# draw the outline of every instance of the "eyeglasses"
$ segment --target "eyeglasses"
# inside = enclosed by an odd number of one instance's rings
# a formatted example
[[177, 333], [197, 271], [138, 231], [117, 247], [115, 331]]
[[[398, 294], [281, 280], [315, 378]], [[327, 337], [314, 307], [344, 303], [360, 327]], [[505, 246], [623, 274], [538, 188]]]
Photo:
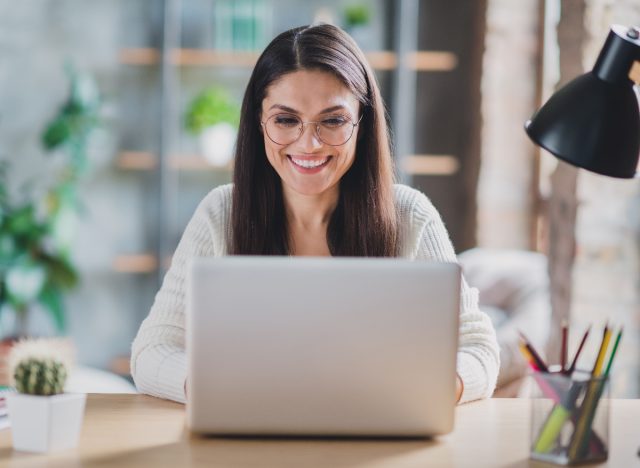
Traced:
[[359, 125], [362, 117], [354, 124], [348, 117], [339, 115], [327, 117], [320, 121], [311, 121], [303, 122], [300, 118], [295, 115], [289, 114], [275, 114], [268, 118], [265, 122], [261, 122], [269, 139], [279, 145], [288, 145], [293, 143], [299, 139], [304, 131], [304, 126], [310, 124], [315, 124], [315, 133], [318, 139], [324, 143], [331, 146], [341, 146], [348, 142], [353, 135], [355, 127]]

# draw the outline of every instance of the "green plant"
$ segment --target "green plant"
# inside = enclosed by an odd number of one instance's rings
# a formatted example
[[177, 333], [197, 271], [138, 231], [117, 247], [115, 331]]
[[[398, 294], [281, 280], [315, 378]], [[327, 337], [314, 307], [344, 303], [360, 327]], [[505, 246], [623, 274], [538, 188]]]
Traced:
[[7, 304], [16, 311], [19, 323], [18, 335], [22, 336], [26, 334], [28, 311], [37, 302], [50, 312], [57, 329], [62, 332], [66, 325], [63, 300], [63, 293], [78, 285], [78, 273], [71, 260], [72, 233], [76, 215], [79, 209], [78, 184], [88, 166], [87, 147], [90, 134], [98, 123], [99, 101], [95, 87], [90, 79], [75, 72], [72, 67], [67, 66], [71, 84], [69, 97], [43, 132], [42, 141], [45, 149], [63, 158], [63, 164], [49, 188], [36, 193], [31, 182], [21, 191], [27, 193], [19, 199], [11, 195], [9, 187], [9, 162], [0, 161], [0, 305]]
[[365, 4], [359, 3], [361, 4], [353, 4], [345, 7], [344, 14], [345, 21], [347, 29], [352, 27], [365, 25], [369, 23], [371, 15], [370, 8]]
[[187, 130], [191, 133], [196, 135], [202, 132], [206, 128], [216, 124], [225, 122], [234, 126], [238, 126], [240, 115], [240, 110], [238, 106], [224, 89], [219, 87], [211, 87], [204, 90], [193, 99], [188, 107], [185, 118], [185, 125]]
[[41, 358], [33, 357], [22, 361], [17, 364], [14, 371], [14, 378], [16, 390], [21, 393], [36, 395], [51, 395], [63, 393], [67, 375], [67, 371], [65, 365], [60, 361], [53, 358]]

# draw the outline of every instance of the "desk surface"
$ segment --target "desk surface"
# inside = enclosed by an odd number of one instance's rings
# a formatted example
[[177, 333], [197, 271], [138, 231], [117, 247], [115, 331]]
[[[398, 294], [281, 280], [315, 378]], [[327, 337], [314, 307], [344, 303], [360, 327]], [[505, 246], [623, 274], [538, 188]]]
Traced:
[[[191, 466], [224, 467], [394, 467], [498, 466], [515, 467], [533, 466], [550, 467], [548, 465], [528, 460], [529, 405], [527, 399], [493, 399], [463, 405], [456, 409], [456, 430], [452, 433], [432, 441], [312, 440], [246, 440], [191, 437], [184, 427], [185, 413], [182, 405], [142, 395], [106, 395], [90, 394], [88, 398], [82, 435], [78, 449], [44, 455], [29, 454], [12, 451], [10, 430], [0, 431], [0, 465], [15, 467], [46, 465], [51, 466], [186, 467]], [[623, 467], [640, 466], [640, 459], [636, 455], [640, 441], [640, 400], [613, 400], [612, 405], [611, 452], [608, 466]]]

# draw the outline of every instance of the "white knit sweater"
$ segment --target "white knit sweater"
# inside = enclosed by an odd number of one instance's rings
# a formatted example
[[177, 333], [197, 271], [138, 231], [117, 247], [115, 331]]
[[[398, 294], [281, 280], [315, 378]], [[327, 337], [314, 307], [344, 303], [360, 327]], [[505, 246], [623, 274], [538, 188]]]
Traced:
[[[185, 351], [185, 292], [186, 266], [189, 258], [200, 256], [224, 256], [227, 252], [227, 239], [230, 233], [230, 219], [232, 184], [216, 187], [200, 203], [186, 229], [173, 257], [171, 266], [156, 297], [148, 317], [144, 320], [132, 345], [131, 372], [138, 390], [144, 393], [181, 402], [185, 401], [185, 385], [187, 370], [187, 363]], [[459, 349], [457, 357], [457, 371], [463, 382], [462, 402], [489, 397], [494, 390], [499, 367], [499, 352], [494, 329], [487, 315], [479, 310], [477, 290], [467, 286], [464, 279], [462, 283], [459, 340]], [[440, 215], [425, 195], [418, 191], [403, 185], [395, 185], [394, 189], [397, 209], [401, 220], [400, 256], [408, 259], [456, 262], [455, 253]]]

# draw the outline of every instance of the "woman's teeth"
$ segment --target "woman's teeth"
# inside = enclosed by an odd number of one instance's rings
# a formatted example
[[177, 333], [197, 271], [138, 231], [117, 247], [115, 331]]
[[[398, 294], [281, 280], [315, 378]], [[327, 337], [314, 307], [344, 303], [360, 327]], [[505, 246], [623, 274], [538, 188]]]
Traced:
[[291, 156], [291, 160], [297, 165], [306, 168], [312, 168], [320, 166], [324, 164], [328, 161], [329, 157], [319, 160], [307, 160], [297, 159]]

